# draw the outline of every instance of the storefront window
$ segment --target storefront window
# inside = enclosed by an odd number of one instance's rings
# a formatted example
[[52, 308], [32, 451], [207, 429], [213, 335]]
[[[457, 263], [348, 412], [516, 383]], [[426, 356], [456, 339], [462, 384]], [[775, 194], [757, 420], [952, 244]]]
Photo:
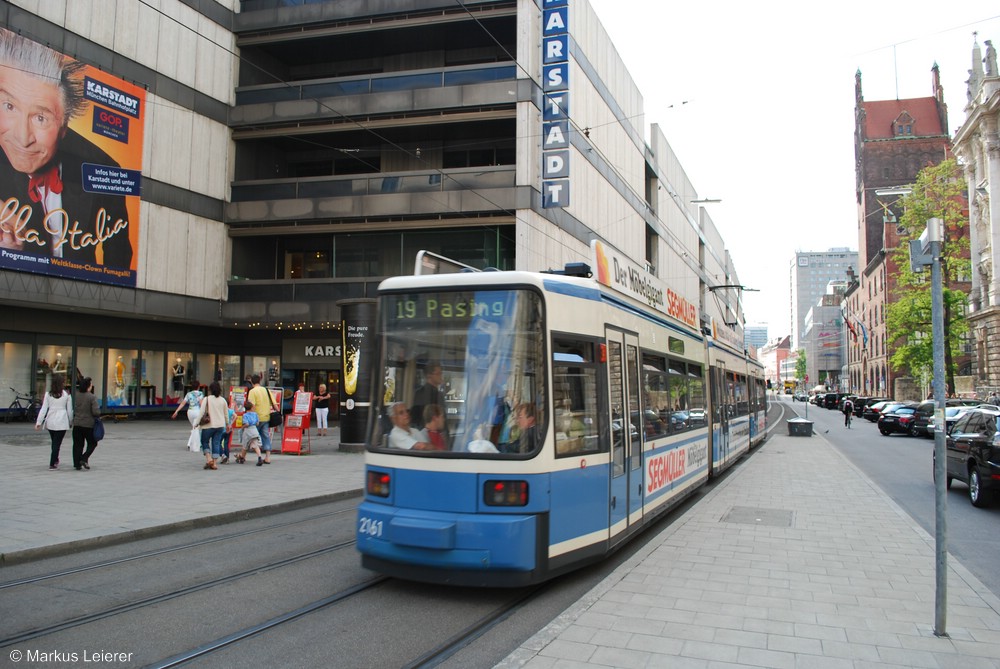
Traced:
[[106, 403], [108, 407], [135, 406], [135, 389], [138, 384], [137, 380], [138, 372], [138, 357], [136, 349], [109, 348], [107, 375]]
[[31, 370], [33, 366], [31, 362], [32, 344], [5, 342], [0, 349], [0, 407], [6, 408], [15, 398], [15, 394], [27, 395], [32, 391]]
[[173, 351], [168, 354], [170, 365], [167, 373], [168, 383], [164, 396], [168, 405], [176, 405], [191, 388], [194, 378], [194, 355], [190, 352], [183, 352]]
[[99, 402], [104, 384], [104, 377], [103, 373], [105, 356], [105, 349], [101, 347], [79, 346], [77, 350], [77, 361], [74, 384], [74, 389], [79, 390], [79, 383], [84, 378], [91, 378], [94, 386], [94, 392]]
[[219, 373], [216, 380], [219, 381], [224, 396], [228, 396], [230, 388], [234, 386], [240, 386], [242, 382], [240, 374], [240, 355], [218, 355], [218, 367]]
[[275, 360], [276, 365], [276, 359], [263, 356], [244, 356], [243, 362], [244, 370], [244, 377], [255, 375], [259, 375], [266, 385], [267, 371], [271, 365], [271, 360]]
[[139, 404], [145, 406], [164, 404], [164, 368], [166, 357], [165, 351], [142, 350], [142, 372], [140, 376], [139, 393]]
[[40, 399], [50, 388], [53, 377], [59, 377], [65, 388], [74, 382], [74, 376], [71, 372], [72, 368], [72, 347], [68, 345], [58, 345], [47, 344], [38, 346], [38, 357], [36, 370], [34, 390]]

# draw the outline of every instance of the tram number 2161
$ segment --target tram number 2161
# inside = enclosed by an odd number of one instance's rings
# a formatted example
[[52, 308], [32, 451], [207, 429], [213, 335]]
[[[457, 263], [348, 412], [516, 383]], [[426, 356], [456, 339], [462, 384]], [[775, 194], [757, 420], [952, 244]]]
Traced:
[[383, 530], [383, 521], [379, 520], [375, 520], [365, 517], [359, 518], [359, 533], [365, 535], [376, 537], [382, 536]]

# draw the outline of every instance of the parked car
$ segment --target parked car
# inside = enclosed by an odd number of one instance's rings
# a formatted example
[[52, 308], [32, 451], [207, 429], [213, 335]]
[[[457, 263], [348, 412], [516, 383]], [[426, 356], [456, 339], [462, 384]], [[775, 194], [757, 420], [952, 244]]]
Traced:
[[911, 403], [898, 406], [881, 412], [877, 422], [879, 431], [884, 437], [894, 433], [901, 433], [910, 434], [911, 427], [915, 419], [915, 413], [919, 405], [915, 403]]
[[862, 417], [872, 422], [877, 422], [882, 411], [899, 406], [903, 405], [903, 402], [896, 402], [892, 400], [885, 400], [880, 402], [876, 402], [867, 406]]
[[870, 405], [878, 402], [887, 401], [891, 401], [891, 398], [881, 397], [866, 397], [862, 396], [857, 398], [855, 401], [855, 417], [863, 417], [865, 409]]
[[[914, 436], [933, 436], [933, 432], [930, 423], [936, 409], [936, 401], [931, 398], [920, 403], [917, 410], [916, 415], [911, 434]], [[947, 407], [977, 406], [980, 404], [977, 400], [959, 399], [952, 398], [945, 400]]]
[[[954, 425], [959, 418], [973, 408], [966, 406], [953, 406], [945, 408], [945, 426], [944, 430], [946, 434], [950, 433]], [[926, 429], [929, 436], [933, 437], [935, 432], [938, 428], [938, 420], [936, 415], [932, 415]], [[998, 413], [1000, 413], [1000, 409], [997, 409]]]
[[797, 391], [793, 396], [793, 401], [805, 402], [809, 402], [809, 397], [807, 393], [803, 391]]
[[810, 401], [813, 404], [817, 406], [823, 406], [823, 404], [826, 393], [815, 393], [812, 397]]
[[969, 497], [972, 504], [977, 507], [985, 507], [991, 502], [1000, 484], [1000, 436], [998, 432], [997, 423], [1000, 413], [978, 408], [970, 408], [956, 422], [947, 438], [946, 457], [946, 487], [949, 487], [954, 479], [964, 482], [969, 486]]

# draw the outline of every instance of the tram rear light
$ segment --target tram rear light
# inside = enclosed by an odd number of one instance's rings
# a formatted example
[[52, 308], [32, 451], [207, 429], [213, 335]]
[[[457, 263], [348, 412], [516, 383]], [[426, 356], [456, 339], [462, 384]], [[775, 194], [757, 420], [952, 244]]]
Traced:
[[375, 471], [367, 471], [367, 483], [366, 488], [368, 494], [381, 497], [388, 497], [390, 493], [391, 476], [388, 473]]
[[484, 503], [489, 506], [526, 506], [529, 498], [529, 490], [527, 481], [487, 480], [484, 485]]

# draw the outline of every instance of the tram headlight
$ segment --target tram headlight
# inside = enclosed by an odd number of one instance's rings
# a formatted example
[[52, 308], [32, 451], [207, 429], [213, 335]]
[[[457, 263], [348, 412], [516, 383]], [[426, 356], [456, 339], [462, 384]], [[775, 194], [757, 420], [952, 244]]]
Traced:
[[489, 506], [526, 506], [529, 498], [529, 487], [527, 481], [513, 480], [487, 480], [484, 485], [484, 503]]
[[382, 472], [369, 470], [367, 473], [366, 489], [368, 494], [381, 497], [389, 497], [390, 493], [391, 476], [387, 472]]

